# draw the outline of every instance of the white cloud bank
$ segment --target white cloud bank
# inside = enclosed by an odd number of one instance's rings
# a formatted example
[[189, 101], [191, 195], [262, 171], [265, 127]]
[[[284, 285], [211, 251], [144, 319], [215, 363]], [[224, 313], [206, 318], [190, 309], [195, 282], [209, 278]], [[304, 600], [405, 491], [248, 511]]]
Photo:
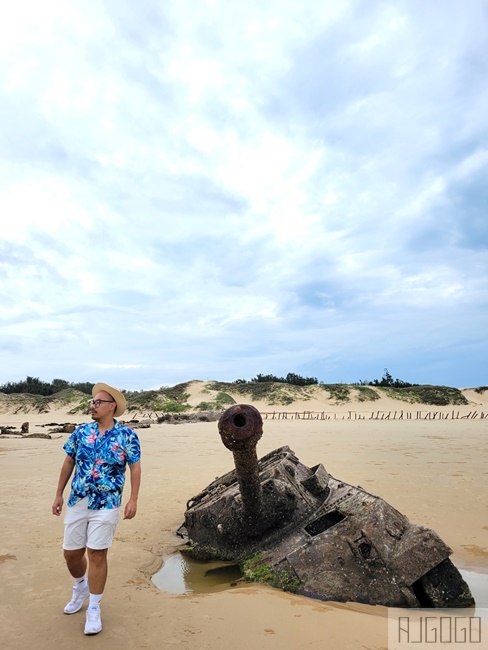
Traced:
[[486, 384], [488, 263], [488, 85], [488, 6], [483, 0], [463, 4], [450, 0], [440, 5], [417, 1], [326, 3], [265, 2], [143, 2], [53, 0], [41, 4], [24, 0], [4, 10], [0, 26], [0, 334], [0, 382], [31, 376], [112, 382], [126, 388], [148, 388], [195, 378], [246, 379], [260, 372], [282, 374], [293, 371], [328, 382], [378, 378], [386, 365], [395, 377], [412, 381], [462, 386]]

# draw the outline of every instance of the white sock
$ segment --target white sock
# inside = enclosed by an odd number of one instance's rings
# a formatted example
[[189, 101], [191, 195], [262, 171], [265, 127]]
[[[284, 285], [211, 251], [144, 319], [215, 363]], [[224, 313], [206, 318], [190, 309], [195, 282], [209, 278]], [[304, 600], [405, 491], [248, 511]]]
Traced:
[[83, 588], [87, 586], [87, 580], [86, 576], [84, 576], [80, 578], [75, 578], [75, 586]]
[[89, 600], [89, 607], [95, 607], [99, 608], [102, 597], [103, 594], [94, 594], [90, 593]]

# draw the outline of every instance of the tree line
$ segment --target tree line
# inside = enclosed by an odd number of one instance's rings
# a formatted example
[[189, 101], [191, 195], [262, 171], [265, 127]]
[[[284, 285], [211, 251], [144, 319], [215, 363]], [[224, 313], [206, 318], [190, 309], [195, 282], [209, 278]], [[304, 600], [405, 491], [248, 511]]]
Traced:
[[384, 387], [399, 388], [406, 388], [415, 386], [419, 386], [419, 384], [411, 383], [398, 379], [394, 379], [387, 369], [385, 367], [383, 376], [381, 380], [375, 379], [371, 381], [360, 381], [358, 385], [364, 385]]
[[271, 374], [259, 374], [250, 380], [238, 379], [231, 383], [239, 384], [252, 383], [267, 383], [269, 382], [286, 383], [299, 386], [318, 384], [317, 378], [313, 377], [303, 377], [295, 373], [289, 373], [284, 377], [278, 377]]
[[[258, 374], [250, 380], [238, 379], [233, 382], [235, 384], [258, 383], [266, 383], [270, 382], [285, 383], [299, 386], [303, 386], [326, 383], [319, 380], [315, 377], [304, 377], [295, 373], [289, 373], [284, 377], [279, 377], [272, 374]], [[381, 379], [367, 380], [361, 380], [355, 384], [359, 385], [398, 388], [404, 388], [418, 386], [419, 384], [410, 383], [399, 379], [394, 379], [386, 367], [384, 373]]]
[[[49, 382], [45, 382], [36, 377], [27, 376], [25, 380], [14, 382], [8, 382], [0, 386], [0, 391], [7, 394], [18, 393], [26, 393], [47, 396], [52, 395], [62, 390], [70, 388], [75, 389], [90, 395], [94, 384], [93, 382], [69, 382], [65, 380], [57, 378]], [[284, 377], [279, 377], [272, 374], [258, 374], [249, 380], [241, 379], [237, 379], [231, 383], [237, 384], [260, 383], [282, 383], [300, 386], [306, 386], [319, 384], [317, 377], [305, 377], [298, 374], [290, 372]], [[358, 385], [400, 388], [405, 388], [420, 385], [411, 383], [398, 379], [394, 379], [386, 367], [381, 380], [375, 379], [371, 381], [363, 380], [357, 382]]]
[[75, 389], [90, 395], [94, 384], [93, 382], [69, 382], [65, 380], [57, 378], [49, 382], [45, 382], [36, 377], [27, 376], [25, 380], [14, 382], [8, 382], [0, 386], [0, 391], [6, 394], [23, 393], [46, 396], [52, 395], [62, 390], [70, 388]]

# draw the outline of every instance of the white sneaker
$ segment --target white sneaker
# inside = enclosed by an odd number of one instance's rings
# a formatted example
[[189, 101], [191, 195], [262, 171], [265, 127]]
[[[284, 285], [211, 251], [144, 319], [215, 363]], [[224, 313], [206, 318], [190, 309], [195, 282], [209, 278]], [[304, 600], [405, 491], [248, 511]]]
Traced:
[[101, 611], [99, 607], [94, 606], [90, 606], [87, 610], [86, 615], [86, 621], [84, 631], [84, 635], [91, 635], [98, 634], [102, 630]]
[[85, 601], [89, 596], [89, 589], [87, 584], [85, 582], [85, 588], [77, 586], [73, 587], [73, 593], [71, 601], [66, 605], [64, 609], [64, 613], [69, 614], [73, 614], [79, 611], [82, 607]]

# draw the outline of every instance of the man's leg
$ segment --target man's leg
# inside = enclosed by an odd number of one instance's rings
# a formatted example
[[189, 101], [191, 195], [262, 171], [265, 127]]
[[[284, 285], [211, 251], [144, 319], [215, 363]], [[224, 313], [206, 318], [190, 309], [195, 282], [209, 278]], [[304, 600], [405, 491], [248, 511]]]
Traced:
[[87, 562], [85, 552], [85, 548], [74, 550], [64, 550], [64, 557], [69, 571], [73, 578], [75, 579], [84, 577], [86, 572], [87, 566]]
[[[109, 549], [96, 550], [88, 548], [88, 556], [89, 560], [88, 573], [88, 581], [91, 594], [99, 595], [103, 594], [107, 578], [108, 569], [107, 554]], [[85, 561], [85, 569], [86, 567], [86, 559]]]
[[[68, 506], [66, 510], [64, 524], [64, 538], [63, 542], [64, 556], [68, 570], [74, 579], [77, 592], [73, 594], [73, 599], [65, 609], [65, 613], [74, 613], [82, 607], [73, 602], [78, 599], [88, 592], [88, 586], [85, 576], [87, 565], [86, 553], [88, 520], [87, 501], [86, 497], [73, 506]], [[85, 601], [83, 598], [81, 604]]]
[[88, 531], [87, 549], [88, 553], [88, 581], [90, 592], [90, 599], [86, 617], [85, 634], [98, 634], [102, 628], [100, 605], [107, 578], [108, 568], [107, 555], [112, 543], [119, 516], [120, 508], [91, 510]]
[[108, 548], [99, 550], [88, 548], [88, 556], [89, 560], [88, 567], [88, 581], [90, 590], [89, 601], [89, 605], [87, 610], [85, 628], [84, 632], [88, 635], [98, 634], [102, 628], [100, 605], [107, 577], [108, 569], [107, 556]]
[[67, 614], [73, 614], [79, 611], [82, 607], [85, 601], [89, 596], [88, 584], [85, 577], [87, 562], [84, 548], [73, 550], [64, 550], [64, 555], [67, 567], [75, 581], [75, 585], [71, 601], [65, 606], [64, 611]]

